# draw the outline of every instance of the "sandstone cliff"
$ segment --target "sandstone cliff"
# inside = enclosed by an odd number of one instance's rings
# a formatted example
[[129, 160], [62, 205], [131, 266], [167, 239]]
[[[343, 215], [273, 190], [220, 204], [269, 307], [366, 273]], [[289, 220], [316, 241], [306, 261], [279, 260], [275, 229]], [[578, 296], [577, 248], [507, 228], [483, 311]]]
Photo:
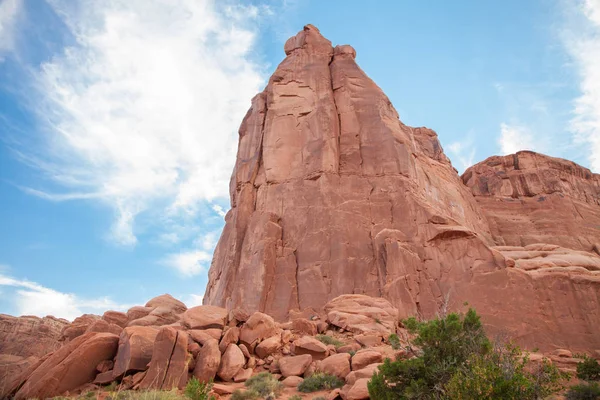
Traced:
[[[505, 331], [525, 344], [544, 348], [600, 349], [600, 336], [593, 334], [600, 323], [600, 279], [597, 255], [589, 253], [600, 236], [595, 222], [599, 216], [597, 177], [572, 163], [563, 164], [569, 173], [522, 172], [531, 159], [518, 154], [516, 172], [507, 172], [495, 167], [503, 163], [490, 159], [464, 174], [464, 185], [447, 159], [433, 130], [405, 126], [383, 91], [357, 66], [352, 46], [333, 46], [311, 24], [285, 44], [286, 59], [279, 65], [264, 91], [256, 96], [240, 128], [238, 154], [230, 185], [231, 208], [211, 266], [204, 303], [226, 307], [235, 315], [247, 315], [259, 310], [285, 321], [290, 310], [321, 310], [328, 301], [341, 294], [357, 293], [388, 298], [399, 310], [400, 317], [411, 315], [431, 317], [442, 309], [457, 309], [466, 301], [478, 309], [491, 332]], [[520, 209], [511, 215], [525, 216], [530, 208], [544, 209], [547, 226], [553, 213], [544, 207], [565, 196], [589, 226], [577, 226], [565, 214], [549, 229], [512, 226], [502, 213], [503, 208], [480, 205], [504, 201], [495, 194], [506, 195], [503, 172], [515, 186], [510, 198]], [[519, 201], [533, 193], [554, 195], [524, 201]], [[564, 233], [559, 224], [569, 223], [573, 230]], [[561, 245], [547, 247], [537, 242]]]
[[523, 151], [513, 155], [491, 157], [466, 170], [462, 177], [463, 182], [470, 188], [488, 221], [495, 242], [500, 245], [523, 246], [536, 243], [550, 243], [577, 250], [600, 253], [600, 176], [570, 161], [551, 157], [529, 151]]

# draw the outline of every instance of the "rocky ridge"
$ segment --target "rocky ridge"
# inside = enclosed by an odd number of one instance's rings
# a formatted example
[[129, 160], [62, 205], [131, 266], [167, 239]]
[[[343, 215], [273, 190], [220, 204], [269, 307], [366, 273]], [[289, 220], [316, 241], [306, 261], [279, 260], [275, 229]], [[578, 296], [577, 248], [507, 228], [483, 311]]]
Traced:
[[[61, 347], [39, 358], [34, 357], [26, 363], [0, 359], [0, 398], [26, 399], [76, 395], [91, 392], [99, 399], [107, 398], [109, 391], [182, 389], [192, 376], [204, 382], [215, 381], [212, 394], [217, 398], [226, 398], [236, 389], [244, 390], [243, 382], [260, 372], [269, 372], [284, 385], [282, 400], [298, 394], [307, 399], [321, 394], [330, 399], [358, 400], [368, 398], [367, 382], [385, 358], [407, 358], [414, 355], [408, 346], [409, 333], [399, 325], [398, 312], [388, 300], [360, 295], [343, 295], [327, 303], [324, 313], [297, 317], [281, 324], [265, 313], [255, 312], [244, 321], [231, 318], [226, 309], [212, 306], [182, 307], [170, 308], [174, 322], [160, 321], [151, 326], [138, 325], [135, 319], [129, 320], [118, 330], [96, 321], [106, 321], [117, 315], [134, 314], [140, 307], [131, 308], [127, 313], [110, 312], [99, 318], [88, 318], [88, 329], [69, 337]], [[306, 394], [297, 391], [302, 380], [318, 371], [339, 377], [344, 383], [342, 388]], [[551, 360], [565, 370], [572, 370], [578, 361], [569, 351], [562, 350], [549, 354], [532, 354], [531, 359], [535, 362], [543, 358]], [[148, 302], [175, 305], [177, 301], [166, 294]], [[388, 340], [390, 333], [396, 333], [401, 341], [393, 346]], [[71, 323], [68, 328], [80, 327], [82, 320]]]

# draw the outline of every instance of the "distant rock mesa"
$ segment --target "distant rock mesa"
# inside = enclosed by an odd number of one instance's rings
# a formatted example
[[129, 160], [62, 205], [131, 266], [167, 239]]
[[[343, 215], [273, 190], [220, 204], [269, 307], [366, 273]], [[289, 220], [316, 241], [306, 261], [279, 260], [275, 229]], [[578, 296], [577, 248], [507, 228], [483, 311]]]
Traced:
[[477, 309], [491, 332], [505, 332], [525, 345], [545, 349], [600, 350], [600, 335], [595, 334], [600, 323], [600, 177], [571, 162], [529, 152], [503, 157], [493, 157], [472, 167], [460, 178], [444, 153], [434, 131], [404, 125], [384, 92], [356, 65], [354, 48], [346, 45], [333, 47], [314, 26], [309, 25], [285, 43], [286, 57], [270, 79], [264, 91], [255, 96], [239, 131], [239, 148], [230, 186], [232, 209], [228, 212], [224, 229], [213, 258], [204, 303], [224, 307], [234, 315], [249, 315], [258, 310], [284, 321], [291, 312], [321, 312], [326, 303], [339, 295], [356, 293], [389, 299], [402, 317], [413, 315], [431, 317], [441, 310], [463, 309], [465, 301]]

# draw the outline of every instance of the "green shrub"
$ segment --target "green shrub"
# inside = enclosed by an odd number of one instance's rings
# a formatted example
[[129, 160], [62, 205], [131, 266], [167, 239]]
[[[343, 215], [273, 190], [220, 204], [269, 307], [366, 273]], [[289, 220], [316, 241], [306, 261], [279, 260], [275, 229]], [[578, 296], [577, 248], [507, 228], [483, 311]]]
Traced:
[[334, 345], [336, 348], [345, 344], [337, 339], [327, 335], [320, 334], [316, 336], [316, 339], [327, 345]]
[[397, 334], [393, 333], [389, 335], [388, 340], [389, 343], [394, 350], [398, 350], [402, 347], [401, 346], [400, 340]]
[[266, 398], [266, 397], [277, 398], [280, 394], [283, 389], [283, 384], [277, 380], [274, 376], [267, 372], [262, 372], [246, 380], [245, 385], [249, 390], [255, 392], [261, 397]]
[[486, 354], [472, 356], [465, 365], [459, 367], [446, 386], [446, 394], [452, 399], [474, 400], [479, 399], [513, 399], [534, 400], [546, 397], [562, 388], [560, 384], [561, 374], [556, 367], [545, 361], [538, 365], [527, 368], [528, 357], [523, 357], [520, 349], [516, 346], [508, 345], [503, 347], [498, 347]]
[[302, 400], [302, 397], [298, 395], [294, 395], [292, 396], [287, 400]]
[[259, 394], [256, 391], [252, 390], [248, 390], [242, 391], [238, 389], [233, 392], [231, 397], [230, 400], [255, 400], [260, 398]]
[[589, 383], [584, 383], [576, 385], [570, 387], [566, 394], [566, 400], [596, 400], [600, 399], [600, 385], [596, 382], [591, 382]]
[[209, 400], [209, 393], [212, 389], [212, 382], [204, 383], [206, 382], [200, 382], [196, 377], [192, 377], [188, 382], [185, 388], [184, 393], [186, 397], [192, 400]]
[[344, 381], [339, 378], [335, 376], [323, 373], [316, 373], [306, 378], [299, 384], [298, 389], [301, 392], [307, 393], [322, 390], [329, 390], [342, 387], [344, 385]]
[[513, 346], [502, 346], [492, 349], [492, 345], [486, 336], [479, 317], [471, 308], [465, 315], [450, 314], [443, 318], [425, 322], [420, 322], [413, 318], [403, 321], [406, 328], [417, 337], [411, 343], [420, 348], [420, 356], [411, 359], [391, 361], [387, 358], [367, 384], [371, 400], [430, 399], [536, 399], [559, 390], [558, 382], [561, 376], [557, 369], [549, 364], [542, 364], [539, 371], [527, 372], [524, 367], [527, 361], [522, 359], [520, 350]]
[[109, 395], [106, 399], [131, 400], [181, 400], [186, 398], [179, 395], [177, 390], [165, 391], [156, 390], [148, 391], [123, 391]]
[[583, 361], [577, 364], [577, 378], [587, 381], [595, 381], [600, 380], [600, 365], [597, 360], [586, 355], [583, 355]]

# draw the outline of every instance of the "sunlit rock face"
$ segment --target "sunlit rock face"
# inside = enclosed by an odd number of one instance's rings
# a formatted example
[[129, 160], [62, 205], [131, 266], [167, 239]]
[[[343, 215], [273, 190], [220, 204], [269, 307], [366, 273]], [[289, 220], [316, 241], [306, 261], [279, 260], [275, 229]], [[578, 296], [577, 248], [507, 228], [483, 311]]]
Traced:
[[[432, 130], [405, 126], [385, 94], [356, 64], [354, 48], [346, 45], [334, 47], [310, 24], [285, 43], [286, 58], [279, 64], [264, 91], [255, 96], [239, 131], [239, 148], [230, 186], [231, 208], [212, 262], [204, 303], [224, 307], [242, 316], [259, 310], [283, 321], [291, 310], [321, 312], [326, 303], [339, 295], [355, 293], [388, 298], [399, 311], [400, 318], [412, 315], [432, 317], [441, 310], [463, 310], [465, 301], [479, 310], [491, 332], [504, 331], [524, 344], [545, 348], [600, 348], [600, 337], [593, 332], [600, 322], [600, 281], [591, 244], [598, 241], [598, 230], [590, 229], [585, 243], [575, 247], [566, 240], [553, 241], [540, 234], [520, 232], [567, 249], [585, 251], [586, 266], [574, 270], [571, 265], [555, 264], [549, 272], [523, 267], [511, 248], [495, 246], [536, 244], [538, 240], [515, 242], [508, 233], [519, 235], [519, 229], [499, 228], [487, 206], [482, 212], [480, 196], [495, 197], [496, 193], [478, 193], [475, 174], [459, 178]], [[600, 205], [588, 203], [589, 213], [598, 218]], [[555, 259], [565, 256], [554, 245]]]

